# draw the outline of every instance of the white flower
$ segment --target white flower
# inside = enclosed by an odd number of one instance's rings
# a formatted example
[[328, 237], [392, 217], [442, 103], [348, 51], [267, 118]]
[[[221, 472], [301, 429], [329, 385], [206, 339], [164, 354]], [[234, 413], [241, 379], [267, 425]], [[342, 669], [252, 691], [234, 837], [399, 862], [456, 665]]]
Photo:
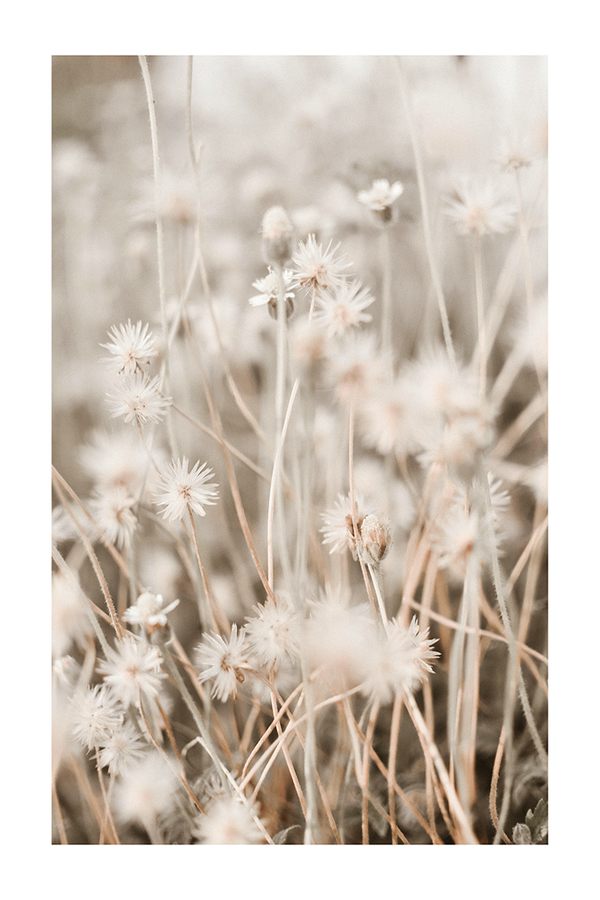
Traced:
[[167, 624], [167, 614], [175, 608], [179, 604], [179, 600], [177, 599], [167, 606], [163, 606], [164, 602], [162, 596], [153, 594], [149, 592], [144, 592], [139, 596], [135, 605], [129, 607], [122, 616], [124, 620], [131, 624], [137, 624], [142, 626], [149, 635], [156, 630], [166, 628]]
[[112, 338], [112, 342], [100, 345], [113, 355], [104, 361], [116, 367], [119, 374], [132, 375], [141, 370], [142, 366], [149, 363], [151, 359], [157, 355], [157, 351], [154, 345], [154, 336], [148, 332], [149, 324], [143, 326], [140, 320], [134, 327], [129, 319], [126, 325], [113, 326], [109, 334]]
[[[331, 546], [329, 554], [340, 553], [350, 549], [355, 557], [356, 551], [356, 537], [354, 533], [350, 495], [340, 495], [333, 508], [321, 514], [325, 524], [321, 529], [323, 536], [323, 544]], [[354, 517], [358, 530], [365, 517], [370, 511], [364, 499], [355, 493], [354, 502]]]
[[344, 344], [337, 344], [331, 347], [328, 357], [328, 374], [338, 400], [344, 403], [358, 403], [369, 400], [385, 384], [389, 370], [389, 364], [384, 355], [378, 351], [374, 334], [352, 333]]
[[345, 279], [337, 288], [334, 293], [326, 293], [317, 298], [317, 309], [314, 316], [314, 322], [326, 329], [328, 335], [332, 337], [339, 337], [345, 334], [353, 327], [357, 327], [362, 323], [372, 321], [372, 315], [362, 312], [375, 301], [368, 289], [364, 288], [360, 282], [356, 280], [349, 282]]
[[270, 598], [261, 606], [255, 606], [256, 616], [247, 619], [246, 633], [252, 661], [256, 663], [257, 667], [265, 666], [269, 669], [282, 663], [287, 659], [292, 660], [298, 656], [298, 619], [291, 603], [286, 597], [279, 597], [276, 602]]
[[199, 681], [214, 680], [212, 696], [224, 702], [231, 696], [236, 697], [239, 682], [243, 683], [245, 677], [243, 671], [248, 669], [247, 650], [245, 632], [243, 627], [238, 634], [237, 625], [233, 623], [229, 640], [225, 639], [219, 635], [205, 634], [202, 642], [197, 649], [197, 659], [199, 670]]
[[419, 411], [411, 385], [405, 378], [399, 377], [392, 382], [386, 382], [368, 401], [360, 406], [360, 424], [363, 441], [366, 446], [375, 448], [378, 453], [385, 456], [391, 452], [403, 456], [415, 451], [419, 445], [415, 424], [418, 420]]
[[235, 795], [214, 797], [209, 803], [205, 814], [200, 814], [196, 817], [195, 827], [192, 833], [202, 844], [258, 844], [263, 843], [263, 835], [256, 821], [258, 817], [258, 805], [243, 800]]
[[158, 375], [151, 380], [146, 374], [138, 372], [134, 375], [128, 375], [119, 380], [108, 393], [108, 400], [112, 409], [112, 417], [123, 416], [125, 423], [134, 421], [141, 426], [150, 421], [156, 423], [160, 422], [171, 402], [170, 398], [165, 398], [160, 391], [160, 379]]
[[54, 658], [60, 658], [69, 650], [73, 642], [85, 647], [86, 638], [94, 632], [85, 608], [85, 601], [77, 584], [74, 580], [58, 571], [52, 575], [52, 649]]
[[86, 688], [84, 692], [77, 693], [73, 699], [74, 712], [73, 717], [74, 726], [73, 733], [77, 740], [89, 750], [99, 746], [105, 740], [109, 739], [111, 732], [120, 727], [123, 720], [123, 710], [116, 701], [116, 697], [106, 685], [97, 685], [92, 688]]
[[[108, 489], [118, 486], [126, 487], [133, 497], [139, 497], [142, 487], [153, 480], [153, 471], [150, 467], [150, 458], [146, 449], [135, 431], [122, 427], [119, 431], [111, 432], [100, 429], [94, 430], [79, 451], [79, 458], [85, 472], [92, 478], [99, 489]], [[164, 456], [160, 448], [152, 447], [152, 456], [159, 464]]]
[[127, 634], [116, 650], [108, 648], [107, 652], [108, 658], [99, 662], [98, 671], [103, 674], [105, 683], [111, 687], [124, 706], [139, 705], [141, 693], [153, 698], [158, 694], [163, 676], [160, 672], [162, 657], [157, 647], [146, 645], [135, 639], [133, 635]]
[[156, 831], [159, 818], [169, 812], [179, 801], [179, 779], [167, 761], [158, 751], [150, 750], [138, 761], [126, 767], [114, 785], [112, 805], [118, 819], [123, 822], [138, 823], [151, 831]]
[[463, 181], [455, 189], [452, 196], [448, 198], [445, 212], [454, 224], [458, 233], [462, 235], [472, 234], [479, 236], [506, 232], [513, 226], [516, 214], [514, 204], [503, 199], [497, 184], [489, 179], [478, 182]]
[[361, 692], [366, 696], [372, 696], [384, 704], [392, 701], [396, 694], [414, 690], [433, 670], [429, 662], [440, 654], [430, 648], [438, 639], [427, 639], [429, 629], [421, 633], [414, 617], [407, 631], [393, 619], [391, 631], [380, 633], [377, 649], [368, 660], [369, 672]]
[[365, 662], [373, 651], [373, 647], [376, 637], [376, 626], [369, 604], [350, 606], [349, 597], [339, 592], [326, 594], [321, 600], [313, 604], [306, 630], [306, 648], [313, 669], [318, 669], [320, 674], [316, 683], [326, 682], [330, 689], [335, 692], [350, 689], [362, 683], [366, 677]]
[[339, 242], [333, 249], [331, 240], [326, 249], [316, 241], [315, 234], [310, 234], [306, 242], [300, 242], [297, 250], [293, 257], [294, 273], [300, 286], [324, 290], [337, 287], [341, 284], [344, 274], [350, 263], [345, 261], [344, 257], [336, 257], [336, 253], [340, 246]]
[[376, 179], [369, 190], [362, 190], [358, 192], [357, 199], [374, 211], [381, 211], [390, 206], [404, 192], [404, 187], [402, 183], [398, 181], [391, 185], [387, 179]]
[[110, 732], [110, 734], [99, 742], [98, 764], [102, 768], [107, 766], [111, 775], [121, 775], [128, 766], [142, 758], [147, 751], [147, 745], [133, 725], [128, 720]]
[[191, 471], [188, 471], [189, 463], [187, 457], [172, 462], [162, 476], [160, 493], [154, 498], [154, 502], [165, 507], [162, 517], [171, 521], [182, 519], [189, 509], [201, 516], [206, 516], [205, 505], [215, 505], [218, 496], [218, 485], [207, 483], [213, 474], [212, 469], [208, 468], [206, 462], [202, 466], [197, 461]]
[[119, 548], [130, 547], [132, 537], [137, 527], [138, 521], [132, 510], [135, 500], [131, 495], [128, 488], [121, 485], [95, 492], [90, 502], [90, 510], [98, 525], [111, 543], [115, 543]]
[[367, 206], [374, 212], [376, 217], [384, 224], [390, 223], [392, 216], [392, 205], [404, 191], [404, 185], [398, 181], [390, 185], [387, 179], [376, 179], [369, 190], [362, 190], [358, 192], [357, 197], [359, 201]]
[[[259, 293], [249, 299], [250, 306], [260, 306], [268, 303], [276, 305], [278, 294], [278, 274], [268, 267], [269, 271], [268, 275], [261, 279], [255, 281], [252, 285]], [[294, 299], [295, 295], [291, 288], [295, 286], [294, 281], [294, 273], [286, 268], [283, 272], [283, 278], [286, 291], [285, 295], [287, 303]]]

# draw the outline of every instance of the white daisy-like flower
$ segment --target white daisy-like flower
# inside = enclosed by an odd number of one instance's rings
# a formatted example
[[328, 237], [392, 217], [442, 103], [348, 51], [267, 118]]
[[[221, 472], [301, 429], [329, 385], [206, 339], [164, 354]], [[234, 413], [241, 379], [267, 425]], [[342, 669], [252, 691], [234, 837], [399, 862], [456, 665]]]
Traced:
[[390, 703], [397, 694], [415, 690], [433, 670], [429, 661], [439, 656], [438, 652], [431, 649], [437, 639], [428, 639], [429, 628], [422, 633], [414, 617], [409, 628], [405, 629], [392, 619], [390, 631], [380, 632], [376, 652], [372, 653], [367, 661], [369, 672], [361, 690], [364, 695], [376, 698], [383, 704]]
[[133, 375], [122, 376], [108, 393], [107, 397], [112, 409], [112, 418], [122, 416], [125, 422], [135, 422], [141, 426], [149, 422], [158, 423], [163, 417], [172, 400], [163, 396], [160, 389], [160, 377], [156, 376], [151, 379], [144, 373], [138, 372]]
[[[356, 538], [354, 531], [350, 495], [344, 495], [340, 494], [336, 503], [331, 509], [321, 514], [325, 524], [321, 529], [324, 545], [331, 545], [329, 553], [342, 553], [349, 548], [355, 557], [356, 551]], [[355, 494], [354, 501], [354, 519], [359, 530], [363, 520], [371, 511], [364, 498], [359, 495]]]
[[493, 180], [471, 181], [466, 180], [458, 184], [447, 201], [445, 212], [455, 226], [458, 233], [462, 235], [470, 234], [479, 236], [505, 233], [513, 227], [516, 216], [516, 210], [513, 203], [504, 199], [497, 184]]
[[292, 604], [285, 596], [279, 596], [276, 603], [271, 597], [262, 605], [254, 607], [256, 615], [247, 619], [246, 631], [251, 661], [258, 667], [264, 666], [269, 669], [282, 663], [287, 660], [294, 660], [299, 655], [298, 633], [299, 621]]
[[418, 407], [414, 392], [406, 378], [398, 377], [393, 382], [389, 381], [360, 408], [359, 422], [364, 445], [373, 448], [383, 456], [393, 452], [401, 456], [414, 452], [419, 446], [418, 434], [415, 429], [415, 423], [418, 419]]
[[[269, 304], [276, 304], [278, 295], [278, 278], [277, 273], [273, 271], [271, 267], [268, 267], [268, 275], [263, 278], [253, 282], [252, 287], [260, 293], [250, 298], [248, 302], [252, 306], [259, 306]], [[295, 294], [292, 288], [295, 287], [293, 270], [283, 269], [283, 278], [286, 291], [285, 295], [287, 304], [294, 300]]]
[[363, 311], [375, 301], [368, 290], [358, 280], [349, 281], [343, 280], [333, 293], [326, 293], [319, 296], [316, 301], [317, 309], [314, 316], [314, 323], [324, 327], [330, 337], [340, 337], [361, 324], [372, 321], [372, 316]]
[[108, 740], [112, 732], [120, 727], [123, 721], [124, 712], [116, 697], [106, 685], [97, 685], [76, 694], [73, 698], [73, 733], [76, 739], [89, 750], [99, 746], [104, 740]]
[[351, 264], [346, 261], [344, 256], [335, 257], [341, 243], [336, 244], [332, 249], [332, 240], [324, 250], [322, 244], [316, 242], [315, 234], [311, 234], [305, 242], [301, 242], [292, 260], [294, 267], [293, 273], [300, 287], [311, 287], [320, 291], [339, 287], [344, 277], [344, 271]]
[[151, 359], [157, 355], [157, 350], [154, 343], [154, 338], [147, 324], [142, 327], [142, 322], [138, 321], [134, 327], [129, 319], [126, 325], [112, 326], [109, 336], [113, 338], [110, 343], [99, 345], [113, 354], [103, 361], [115, 366], [119, 374], [132, 375], [142, 370], [142, 366], [150, 363]]
[[110, 542], [115, 544], [120, 548], [129, 547], [134, 533], [137, 527], [138, 521], [132, 509], [135, 501], [128, 488], [121, 485], [117, 485], [111, 488], [96, 492], [90, 502], [90, 510], [96, 521]]
[[[139, 439], [139, 434], [128, 428], [121, 428], [115, 431], [100, 429], [94, 430], [81, 447], [78, 455], [83, 469], [94, 481], [97, 488], [102, 490], [120, 486], [127, 488], [132, 496], [138, 497], [143, 487], [151, 483], [154, 478], [147, 449]], [[164, 457], [161, 448], [152, 446], [152, 456], [158, 464], [162, 464]]]
[[135, 605], [128, 607], [123, 616], [124, 621], [142, 626], [149, 635], [155, 631], [166, 628], [168, 623], [167, 614], [177, 607], [180, 602], [178, 598], [166, 607], [162, 595], [156, 595], [149, 592], [144, 592], [139, 596]]
[[244, 672], [250, 668], [247, 657], [248, 651], [245, 632], [243, 628], [238, 632], [237, 625], [233, 623], [229, 640], [219, 635], [205, 634], [201, 643], [197, 648], [197, 659], [200, 683], [209, 680], [213, 680], [212, 696], [222, 701], [226, 701], [230, 696], [235, 697], [239, 686], [245, 679]]
[[184, 457], [171, 462], [161, 479], [160, 492], [155, 496], [154, 501], [157, 505], [164, 506], [163, 518], [173, 521], [182, 519], [189, 509], [201, 516], [206, 516], [205, 505], [215, 505], [218, 498], [218, 485], [208, 483], [213, 474], [213, 470], [207, 467], [207, 463], [200, 465], [199, 460], [189, 472], [188, 458]]
[[104, 682], [111, 688], [124, 706], [139, 705], [141, 693], [149, 697], [155, 697], [160, 689], [163, 676], [160, 672], [162, 657], [157, 647], [148, 645], [139, 641], [132, 634], [127, 634], [116, 649], [107, 648], [107, 660], [100, 660], [98, 670], [104, 677]]
[[100, 749], [98, 755], [98, 763], [101, 768], [107, 767], [111, 775], [121, 775], [129, 765], [140, 760], [146, 754], [148, 747], [146, 743], [130, 721], [126, 720], [117, 728], [111, 731], [109, 735], [100, 742]]
[[235, 795], [214, 797], [207, 806], [206, 813], [202, 813], [197, 816], [192, 834], [203, 844], [260, 844], [264, 842], [263, 834], [256, 821], [259, 812], [257, 804], [252, 804]]

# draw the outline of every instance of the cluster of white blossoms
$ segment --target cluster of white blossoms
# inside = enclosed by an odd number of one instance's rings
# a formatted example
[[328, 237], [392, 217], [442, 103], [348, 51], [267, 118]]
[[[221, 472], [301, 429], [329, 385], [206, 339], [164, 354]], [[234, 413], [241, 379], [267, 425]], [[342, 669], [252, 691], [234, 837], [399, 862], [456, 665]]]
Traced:
[[126, 423], [133, 422], [141, 427], [151, 422], [156, 424], [162, 420], [171, 401], [161, 390], [162, 384], [160, 376], [150, 377], [144, 369], [158, 354], [155, 338], [148, 329], [150, 327], [139, 322], [134, 327], [129, 320], [127, 325], [113, 326], [111, 333], [112, 341], [108, 344], [102, 344], [112, 355], [105, 360], [117, 374], [117, 379], [107, 393], [107, 397], [113, 417], [122, 417]]

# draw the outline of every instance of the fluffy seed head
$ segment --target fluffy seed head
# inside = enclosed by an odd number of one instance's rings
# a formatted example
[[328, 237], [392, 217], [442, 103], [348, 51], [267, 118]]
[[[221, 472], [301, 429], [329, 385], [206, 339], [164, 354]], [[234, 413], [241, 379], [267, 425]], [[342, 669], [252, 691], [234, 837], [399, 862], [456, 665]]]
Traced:
[[206, 462], [202, 466], [197, 461], [190, 472], [187, 457], [183, 458], [171, 462], [161, 479], [160, 492], [155, 496], [154, 501], [157, 505], [166, 507], [163, 511], [163, 518], [173, 521], [182, 519], [189, 509], [201, 516], [206, 516], [205, 505], [215, 505], [218, 496], [218, 485], [207, 483], [213, 474], [212, 469], [208, 468]]

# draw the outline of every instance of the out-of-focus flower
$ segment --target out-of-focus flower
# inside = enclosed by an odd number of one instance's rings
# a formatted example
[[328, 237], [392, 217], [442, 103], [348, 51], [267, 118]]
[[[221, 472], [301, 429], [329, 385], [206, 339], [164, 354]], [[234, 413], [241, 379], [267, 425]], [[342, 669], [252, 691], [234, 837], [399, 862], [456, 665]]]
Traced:
[[316, 684], [326, 683], [332, 691], [347, 690], [357, 686], [366, 678], [365, 661], [373, 651], [376, 635], [376, 626], [369, 604], [350, 606], [350, 597], [338, 591], [325, 594], [319, 601], [311, 603], [311, 612], [306, 627], [305, 638], [307, 654], [313, 669], [318, 669], [320, 673]]
[[139, 596], [135, 605], [129, 607], [122, 616], [127, 623], [141, 625], [149, 635], [156, 631], [167, 627], [167, 614], [177, 607], [179, 600], [178, 598], [166, 607], [161, 595], [156, 595], [149, 592], [144, 592]]
[[119, 727], [112, 730], [109, 736], [100, 741], [100, 749], [98, 755], [98, 764], [101, 768], [108, 767], [110, 775], [121, 775], [128, 766], [139, 761], [147, 751], [147, 745], [130, 721], [125, 721]]
[[134, 497], [130, 494], [129, 489], [120, 484], [111, 488], [96, 492], [90, 502], [90, 510], [96, 521], [110, 542], [115, 544], [120, 548], [129, 547], [134, 533], [137, 527], [138, 521], [132, 509], [135, 503]]
[[332, 241], [330, 241], [326, 249], [316, 241], [315, 235], [311, 234], [305, 242], [300, 242], [292, 261], [294, 266], [293, 273], [300, 287], [311, 287], [320, 291], [336, 288], [340, 286], [344, 277], [344, 271], [351, 264], [342, 257], [336, 257], [336, 253], [340, 246], [339, 242], [332, 249]]
[[345, 280], [331, 293], [321, 294], [316, 300], [317, 308], [314, 317], [314, 322], [324, 328], [330, 337], [339, 337], [349, 332], [351, 328], [358, 327], [361, 323], [370, 322], [373, 316], [366, 314], [363, 311], [375, 301], [368, 289], [364, 288], [360, 282], [356, 280], [349, 282]]
[[114, 785], [111, 804], [119, 821], [140, 824], [151, 834], [157, 832], [159, 820], [171, 810], [179, 801], [180, 783], [174, 769], [159, 752], [151, 749], [141, 758], [125, 768]]
[[150, 363], [151, 359], [158, 355], [154, 343], [154, 338], [147, 324], [142, 327], [142, 322], [138, 321], [134, 327], [129, 319], [126, 325], [112, 326], [109, 336], [113, 338], [110, 343], [99, 345], [113, 354], [103, 360], [116, 368], [119, 374], [132, 375], [142, 370], [142, 366]]
[[195, 820], [195, 827], [192, 833], [202, 844], [260, 844], [264, 842], [263, 834], [256, 821], [258, 817], [258, 806], [242, 799], [235, 795], [214, 797], [207, 806], [206, 813], [199, 814]]
[[134, 375], [122, 376], [108, 393], [108, 401], [111, 405], [113, 418], [122, 416], [125, 422], [136, 422], [140, 427], [150, 421], [156, 423], [160, 422], [171, 402], [170, 398], [163, 397], [160, 388], [160, 377], [156, 376], [151, 379], [145, 374], [139, 372]]
[[97, 685], [92, 688], [87, 688], [73, 697], [73, 733], [76, 739], [89, 750], [96, 748], [105, 740], [109, 739], [111, 733], [123, 723], [124, 712], [116, 697], [106, 685]]
[[428, 673], [434, 672], [429, 661], [435, 659], [440, 653], [431, 649], [437, 639], [428, 639], [429, 628], [422, 633], [414, 617], [409, 628], [405, 629], [393, 619], [391, 629], [386, 632], [380, 632], [377, 649], [368, 659], [369, 672], [362, 689], [363, 695], [374, 697], [384, 704], [392, 701], [396, 695], [415, 690], [418, 685], [426, 679]]
[[52, 651], [55, 658], [63, 657], [74, 642], [81, 646], [85, 645], [86, 638], [94, 632], [85, 608], [85, 601], [75, 580], [57, 571], [52, 578]]
[[391, 206], [400, 196], [404, 190], [404, 186], [400, 181], [394, 182], [391, 186], [387, 179], [376, 179], [369, 190], [362, 190], [358, 192], [357, 197], [359, 201], [367, 206], [385, 223], [390, 221], [392, 216]]
[[456, 186], [451, 196], [447, 198], [445, 212], [455, 226], [458, 233], [462, 235], [470, 234], [479, 236], [505, 233], [513, 227], [516, 216], [516, 210], [513, 203], [503, 199], [499, 186], [493, 180], [471, 181], [465, 180]]
[[205, 634], [202, 642], [197, 648], [197, 659], [200, 683], [209, 680], [213, 681], [212, 696], [222, 701], [226, 701], [231, 696], [236, 696], [239, 683], [243, 683], [245, 679], [244, 671], [250, 668], [247, 657], [248, 651], [245, 632], [243, 628], [238, 632], [237, 625], [233, 623], [230, 637], [228, 641], [219, 635]]
[[206, 516], [205, 505], [215, 505], [218, 498], [218, 485], [207, 483], [213, 474], [213, 470], [207, 467], [207, 463], [200, 465], [198, 460], [190, 472], [187, 457], [170, 462], [166, 471], [162, 476], [161, 489], [154, 499], [156, 505], [164, 506], [163, 517], [172, 521], [182, 519], [189, 509], [201, 516]]
[[160, 672], [162, 657], [157, 647], [147, 645], [139, 641], [132, 634], [127, 634], [123, 640], [118, 643], [117, 649], [107, 648], [107, 660], [100, 660], [98, 670], [104, 677], [104, 681], [121, 701], [125, 707], [140, 704], [140, 693], [152, 698], [158, 694], [163, 676]]
[[329, 351], [327, 363], [327, 373], [338, 400], [346, 404], [359, 404], [368, 400], [379, 391], [386, 382], [389, 370], [389, 364], [385, 356], [377, 349], [375, 336], [371, 334], [352, 333], [344, 343], [332, 346]]
[[392, 452], [402, 456], [415, 451], [419, 447], [418, 434], [415, 429], [415, 424], [418, 420], [418, 410], [413, 390], [405, 378], [399, 377], [392, 381], [388, 381], [370, 398], [369, 402], [361, 405], [359, 422], [364, 445], [375, 448], [382, 456]]
[[262, 221], [262, 250], [265, 261], [269, 264], [283, 266], [292, 254], [292, 244], [294, 231], [293, 224], [286, 211], [280, 206], [274, 206], [267, 210]]
[[[98, 490], [109, 490], [119, 486], [127, 489], [132, 497], [138, 498], [143, 487], [151, 483], [154, 478], [149, 455], [137, 433], [130, 429], [122, 429], [112, 432], [101, 429], [94, 430], [81, 447], [78, 454], [84, 471], [93, 479]], [[159, 465], [162, 461], [163, 454], [160, 448], [152, 447], [152, 456]]]
[[290, 601], [281, 595], [276, 601], [269, 599], [261, 606], [254, 606], [256, 615], [247, 619], [246, 631], [251, 661], [258, 667], [264, 666], [270, 669], [279, 665], [287, 659], [292, 660], [296, 658], [299, 652], [298, 637], [299, 620]]

